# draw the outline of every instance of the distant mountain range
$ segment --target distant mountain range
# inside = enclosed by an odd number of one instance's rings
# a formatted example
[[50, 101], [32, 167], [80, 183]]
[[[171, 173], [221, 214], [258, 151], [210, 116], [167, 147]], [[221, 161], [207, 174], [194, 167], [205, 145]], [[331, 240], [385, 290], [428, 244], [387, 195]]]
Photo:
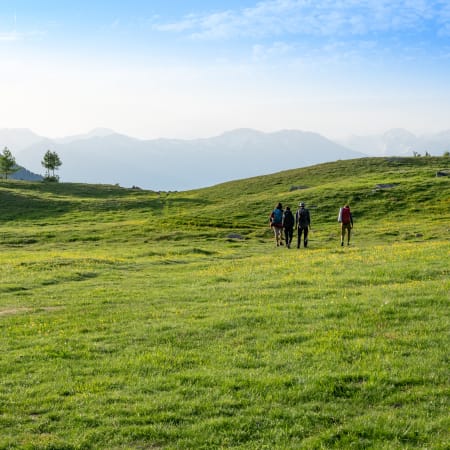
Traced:
[[136, 186], [156, 190], [185, 190], [209, 186], [227, 181], [272, 173], [283, 170], [312, 165], [324, 162], [368, 156], [393, 155], [412, 155], [413, 151], [441, 155], [450, 149], [450, 131], [424, 137], [417, 137], [405, 130], [392, 130], [380, 136], [354, 137], [338, 142], [334, 142], [316, 133], [293, 130], [286, 130], [270, 133], [265, 133], [250, 129], [233, 130], [212, 138], [189, 140], [167, 139], [141, 140], [117, 133], [112, 130], [100, 128], [85, 134], [56, 139], [39, 136], [27, 129], [0, 129], [0, 147], [7, 146], [15, 157], [18, 164], [35, 173], [42, 173], [41, 160], [48, 149], [57, 152], [63, 164], [58, 172], [62, 181], [100, 184], [119, 184], [126, 187]]
[[347, 148], [359, 151], [371, 156], [413, 156], [414, 152], [423, 155], [427, 153], [436, 156], [442, 156], [445, 152], [450, 151], [450, 130], [444, 131], [437, 133], [418, 136], [404, 129], [392, 129], [382, 134], [366, 136], [352, 136], [346, 139], [340, 140], [339, 143]]

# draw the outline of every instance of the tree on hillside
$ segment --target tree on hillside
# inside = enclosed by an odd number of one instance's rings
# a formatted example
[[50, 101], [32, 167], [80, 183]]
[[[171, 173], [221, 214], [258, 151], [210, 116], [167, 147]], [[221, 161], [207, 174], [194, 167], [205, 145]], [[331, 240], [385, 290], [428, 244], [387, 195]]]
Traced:
[[16, 166], [16, 161], [10, 150], [6, 147], [5, 147], [3, 151], [0, 155], [0, 171], [4, 176], [7, 179], [9, 175], [15, 172], [20, 169]]
[[59, 176], [55, 175], [55, 170], [59, 169], [62, 164], [61, 160], [56, 152], [52, 152], [49, 150], [47, 150], [42, 161], [41, 162], [42, 166], [46, 169], [46, 173], [44, 179], [44, 180], [49, 181], [59, 181]]

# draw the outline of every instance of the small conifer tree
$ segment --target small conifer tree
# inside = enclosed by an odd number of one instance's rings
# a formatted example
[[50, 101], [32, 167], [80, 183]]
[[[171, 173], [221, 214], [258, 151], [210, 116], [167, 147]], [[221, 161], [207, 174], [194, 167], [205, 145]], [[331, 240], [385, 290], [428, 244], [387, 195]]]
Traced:
[[16, 161], [10, 150], [6, 147], [5, 147], [3, 151], [0, 155], [0, 171], [4, 176], [6, 180], [10, 174], [14, 173], [19, 169], [16, 164]]
[[42, 166], [46, 169], [46, 173], [44, 179], [44, 180], [49, 181], [59, 181], [59, 176], [55, 175], [55, 170], [59, 169], [62, 163], [57, 153], [47, 150], [42, 161], [41, 162]]

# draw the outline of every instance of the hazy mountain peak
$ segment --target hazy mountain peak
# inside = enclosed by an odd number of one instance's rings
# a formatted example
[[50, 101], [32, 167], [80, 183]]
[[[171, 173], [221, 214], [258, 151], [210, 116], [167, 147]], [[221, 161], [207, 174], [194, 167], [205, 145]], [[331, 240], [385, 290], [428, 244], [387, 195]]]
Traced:
[[108, 128], [100, 127], [98, 127], [93, 129], [85, 135], [88, 137], [104, 137], [109, 135], [116, 134], [117, 133], [113, 130]]
[[416, 153], [422, 154], [427, 153], [434, 155], [441, 155], [450, 149], [450, 130], [418, 136], [407, 130], [402, 128], [394, 128], [378, 135], [362, 136], [353, 136], [341, 141], [343, 145], [356, 151], [360, 151], [371, 156], [412, 156]]
[[65, 144], [80, 140], [84, 140], [99, 137], [105, 137], [116, 134], [116, 132], [110, 129], [106, 128], [99, 127], [93, 129], [89, 132], [56, 139], [55, 138], [55, 142], [61, 143]]
[[437, 138], [449, 139], [450, 141], [450, 129], [446, 130], [445, 130], [438, 133], [436, 135]]
[[412, 140], [417, 138], [414, 134], [407, 130], [402, 128], [394, 128], [387, 131], [383, 134], [383, 138], [386, 139], [410, 139]]
[[36, 134], [30, 130], [26, 128], [5, 128], [0, 130], [0, 145], [2, 150], [6, 146], [13, 152], [19, 152], [23, 149], [43, 139], [42, 137]]
[[264, 134], [266, 134], [262, 132], [254, 129], [248, 128], [237, 128], [239, 129], [230, 130], [225, 132], [218, 136], [216, 137], [242, 137], [255, 136], [259, 136]]

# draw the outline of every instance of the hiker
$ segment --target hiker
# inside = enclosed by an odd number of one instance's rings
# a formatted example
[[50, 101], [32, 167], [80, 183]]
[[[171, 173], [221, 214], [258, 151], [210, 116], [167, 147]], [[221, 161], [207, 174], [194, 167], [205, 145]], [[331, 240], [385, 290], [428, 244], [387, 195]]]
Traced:
[[298, 232], [297, 248], [300, 248], [302, 234], [303, 234], [304, 244], [305, 249], [308, 244], [308, 232], [311, 227], [310, 215], [309, 211], [305, 206], [305, 202], [299, 202], [299, 208], [296, 213], [296, 220], [295, 220]]
[[283, 216], [283, 226], [285, 234], [285, 238], [286, 246], [289, 250], [293, 237], [293, 232], [295, 221], [294, 215], [293, 214], [289, 206], [286, 206]]
[[270, 216], [270, 226], [273, 230], [276, 242], [277, 247], [284, 244], [282, 242], [283, 219], [283, 211], [282, 204], [278, 203], [274, 210], [272, 212]]
[[345, 235], [347, 231], [347, 245], [351, 245], [350, 244], [351, 229], [353, 228], [353, 218], [348, 203], [344, 207], [340, 208], [338, 220], [341, 224], [341, 246], [344, 246]]

